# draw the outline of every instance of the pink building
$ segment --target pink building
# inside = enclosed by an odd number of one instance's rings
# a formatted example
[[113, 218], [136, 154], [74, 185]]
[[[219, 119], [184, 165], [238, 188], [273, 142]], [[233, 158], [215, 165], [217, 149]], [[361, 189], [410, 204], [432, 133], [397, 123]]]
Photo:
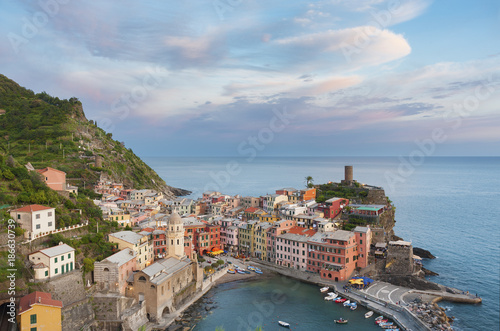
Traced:
[[112, 292], [116, 292], [125, 295], [125, 289], [127, 285], [127, 279], [137, 268], [136, 254], [131, 248], [126, 248], [118, 252], [99, 262], [94, 262], [94, 277], [98, 290], [106, 290]]
[[278, 236], [276, 242], [276, 264], [303, 271], [307, 271], [308, 250], [308, 246], [307, 242], [310, 237], [314, 235], [316, 231], [307, 229], [302, 227], [294, 226], [289, 231]]
[[43, 179], [49, 188], [54, 189], [52, 190], [62, 191], [66, 190], [66, 173], [62, 171], [49, 167], [47, 167], [43, 169], [37, 169], [36, 172], [40, 173], [43, 177]]
[[292, 227], [296, 226], [296, 221], [292, 220], [283, 220], [278, 221], [274, 222], [272, 227], [268, 230], [267, 241], [267, 250], [266, 248], [267, 260], [269, 262], [276, 262], [276, 243], [277, 237], [283, 233], [287, 232]]
[[356, 263], [357, 263], [356, 267], [365, 268], [368, 264], [368, 257], [370, 250], [371, 241], [372, 235], [371, 229], [368, 227], [362, 227], [358, 226], [353, 230], [356, 238], [357, 248], [357, 258]]

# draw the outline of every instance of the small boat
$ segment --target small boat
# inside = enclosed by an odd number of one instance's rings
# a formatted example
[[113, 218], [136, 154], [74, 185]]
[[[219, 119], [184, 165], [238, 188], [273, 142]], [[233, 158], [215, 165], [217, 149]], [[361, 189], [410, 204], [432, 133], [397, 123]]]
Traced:
[[243, 270], [239, 269], [237, 269], [236, 272], [240, 274], [245, 274], [245, 272]]
[[324, 299], [324, 300], [331, 301], [335, 300], [336, 298], [335, 294], [334, 296], [326, 296]]
[[231, 269], [229, 269], [228, 268], [227, 273], [231, 274], [235, 274], [235, 270]]
[[234, 268], [239, 269], [239, 266], [237, 265], [233, 265]]
[[337, 303], [342, 303], [346, 301], [347, 301], [347, 299], [339, 297], [339, 298], [334, 301]]
[[379, 316], [375, 318], [375, 321], [381, 320], [385, 318], [383, 316]]
[[350, 310], [353, 311], [357, 309], [357, 305], [352, 305], [351, 307], [350, 305]]
[[344, 301], [343, 304], [344, 306], [348, 306], [350, 304], [350, 300], [346, 300], [348, 301]]
[[388, 319], [385, 319], [381, 320], [377, 320], [376, 319], [375, 324], [379, 324], [380, 326], [381, 323], [385, 323], [388, 322]]
[[320, 289], [320, 292], [323, 293], [329, 290], [329, 287], [324, 287]]
[[278, 324], [283, 327], [288, 328], [290, 327], [290, 324], [286, 322], [282, 321], [278, 321]]
[[[397, 329], [397, 326], [391, 324], [393, 324], [392, 322], [390, 323], [385, 324], [387, 325], [382, 325], [381, 328], [384, 329], [390, 329], [392, 330]], [[389, 324], [391, 325], [388, 325]]]
[[247, 270], [241, 270], [244, 271], [245, 274], [251, 274], [251, 272]]
[[369, 318], [374, 314], [373, 311], [370, 311], [365, 314], [365, 318]]
[[264, 273], [260, 270], [257, 269], [253, 271], [258, 274], [262, 274]]
[[387, 322], [383, 323], [379, 323], [379, 326], [383, 328], [386, 326], [392, 326], [393, 324], [393, 322]]
[[253, 271], [256, 269], [256, 268], [252, 266], [248, 266], [247, 269]]
[[344, 324], [348, 323], [348, 320], [341, 318], [337, 319], [339, 320], [334, 320], [335, 323], [340, 324]]

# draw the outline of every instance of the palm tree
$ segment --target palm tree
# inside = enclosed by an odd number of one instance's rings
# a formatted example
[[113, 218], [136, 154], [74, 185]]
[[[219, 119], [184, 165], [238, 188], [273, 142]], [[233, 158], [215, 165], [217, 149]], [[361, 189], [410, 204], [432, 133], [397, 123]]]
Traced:
[[313, 177], [309, 176], [307, 176], [306, 178], [305, 176], [306, 184], [307, 187], [311, 187], [313, 184]]

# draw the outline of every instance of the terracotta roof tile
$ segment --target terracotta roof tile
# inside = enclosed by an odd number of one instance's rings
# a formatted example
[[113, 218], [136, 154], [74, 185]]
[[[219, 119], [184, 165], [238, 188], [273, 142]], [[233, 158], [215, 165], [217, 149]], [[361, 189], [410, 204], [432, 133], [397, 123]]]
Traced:
[[34, 212], [44, 210], [55, 209], [51, 207], [41, 206], [43, 205], [32, 204], [34, 205], [30, 205], [22, 207], [18, 209], [13, 210], [11, 211], [18, 212]]
[[37, 304], [41, 305], [52, 306], [62, 308], [63, 306], [62, 301], [57, 300], [53, 300], [50, 293], [35, 291], [21, 298], [19, 305], [19, 314], [21, 314], [28, 310], [32, 308], [32, 305]]

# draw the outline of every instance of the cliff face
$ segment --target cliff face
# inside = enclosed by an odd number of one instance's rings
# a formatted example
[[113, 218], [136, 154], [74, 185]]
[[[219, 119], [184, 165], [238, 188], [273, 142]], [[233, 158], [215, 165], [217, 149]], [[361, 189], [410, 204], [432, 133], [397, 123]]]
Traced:
[[167, 196], [182, 195], [190, 192], [169, 187], [161, 177], [122, 143], [112, 139], [112, 134], [106, 132], [85, 116], [81, 102], [75, 97], [65, 100], [50, 96], [44, 92], [36, 94], [30, 90], [26, 89], [4, 76], [0, 74], [0, 108], [2, 115], [0, 115], [0, 154], [11, 155], [21, 164], [31, 163], [35, 168], [43, 168], [49, 166], [66, 172], [68, 183], [83, 188], [91, 189], [102, 174], [111, 180], [122, 183], [129, 188], [151, 188], [164, 192]]

